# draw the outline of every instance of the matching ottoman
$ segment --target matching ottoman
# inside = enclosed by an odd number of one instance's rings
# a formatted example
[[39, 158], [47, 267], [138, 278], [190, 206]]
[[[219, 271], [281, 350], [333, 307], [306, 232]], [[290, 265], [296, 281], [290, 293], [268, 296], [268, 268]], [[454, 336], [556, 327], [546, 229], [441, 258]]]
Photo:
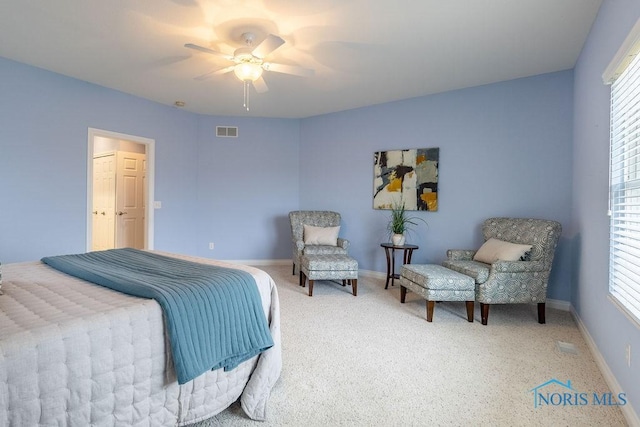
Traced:
[[304, 287], [307, 279], [309, 282], [309, 295], [311, 298], [313, 291], [313, 285], [315, 280], [342, 280], [342, 285], [346, 286], [347, 283], [351, 285], [353, 296], [357, 296], [358, 264], [356, 260], [346, 255], [338, 254], [332, 254], [330, 255], [303, 255], [300, 262], [300, 286]]
[[475, 292], [475, 280], [469, 276], [462, 274], [439, 265], [431, 264], [408, 264], [403, 266], [400, 273], [401, 295], [401, 303], [405, 302], [407, 289], [411, 290], [426, 299], [427, 313], [427, 321], [432, 322], [435, 301], [466, 301], [467, 320], [473, 323]]

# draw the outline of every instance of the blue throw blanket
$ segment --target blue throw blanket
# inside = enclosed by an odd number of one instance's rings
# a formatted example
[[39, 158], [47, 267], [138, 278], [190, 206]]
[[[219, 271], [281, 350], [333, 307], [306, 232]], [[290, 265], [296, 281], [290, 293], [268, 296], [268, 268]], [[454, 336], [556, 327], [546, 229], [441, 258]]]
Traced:
[[179, 383], [184, 384], [208, 370], [222, 368], [229, 370], [272, 346], [273, 342], [261, 303], [261, 299], [254, 279], [248, 272], [187, 261], [129, 248], [72, 255], [46, 257], [41, 260], [56, 269], [79, 278], [131, 295], [155, 299], [162, 307], [168, 332], [175, 369]]

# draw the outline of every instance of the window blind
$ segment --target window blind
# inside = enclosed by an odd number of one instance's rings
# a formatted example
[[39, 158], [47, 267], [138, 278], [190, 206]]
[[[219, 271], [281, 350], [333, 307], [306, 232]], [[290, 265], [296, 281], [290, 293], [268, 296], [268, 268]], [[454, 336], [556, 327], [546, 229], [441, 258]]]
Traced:
[[636, 320], [640, 321], [640, 54], [635, 56], [613, 82], [611, 88], [610, 149], [610, 237], [609, 291], [630, 313]]

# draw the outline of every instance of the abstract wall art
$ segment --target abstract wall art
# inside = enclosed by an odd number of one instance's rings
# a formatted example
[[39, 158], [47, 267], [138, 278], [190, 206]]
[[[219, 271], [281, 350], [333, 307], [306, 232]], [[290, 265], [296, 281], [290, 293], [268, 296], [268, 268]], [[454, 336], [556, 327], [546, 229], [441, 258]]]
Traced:
[[423, 148], [421, 149], [412, 149], [381, 151], [374, 153], [374, 191], [373, 204], [374, 209], [390, 209], [394, 206], [404, 204], [406, 210], [438, 211], [438, 186], [439, 148]]

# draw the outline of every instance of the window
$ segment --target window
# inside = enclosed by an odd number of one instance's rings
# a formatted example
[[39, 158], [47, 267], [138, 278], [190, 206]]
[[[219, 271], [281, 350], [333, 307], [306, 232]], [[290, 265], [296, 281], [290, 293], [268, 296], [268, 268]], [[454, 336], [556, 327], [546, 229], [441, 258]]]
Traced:
[[611, 294], [636, 320], [640, 322], [640, 58], [638, 46], [638, 24], [632, 32], [616, 57], [624, 59], [616, 61], [614, 66], [609, 67], [610, 78], [605, 77], [605, 81], [611, 84], [610, 148], [610, 241], [609, 290]]

